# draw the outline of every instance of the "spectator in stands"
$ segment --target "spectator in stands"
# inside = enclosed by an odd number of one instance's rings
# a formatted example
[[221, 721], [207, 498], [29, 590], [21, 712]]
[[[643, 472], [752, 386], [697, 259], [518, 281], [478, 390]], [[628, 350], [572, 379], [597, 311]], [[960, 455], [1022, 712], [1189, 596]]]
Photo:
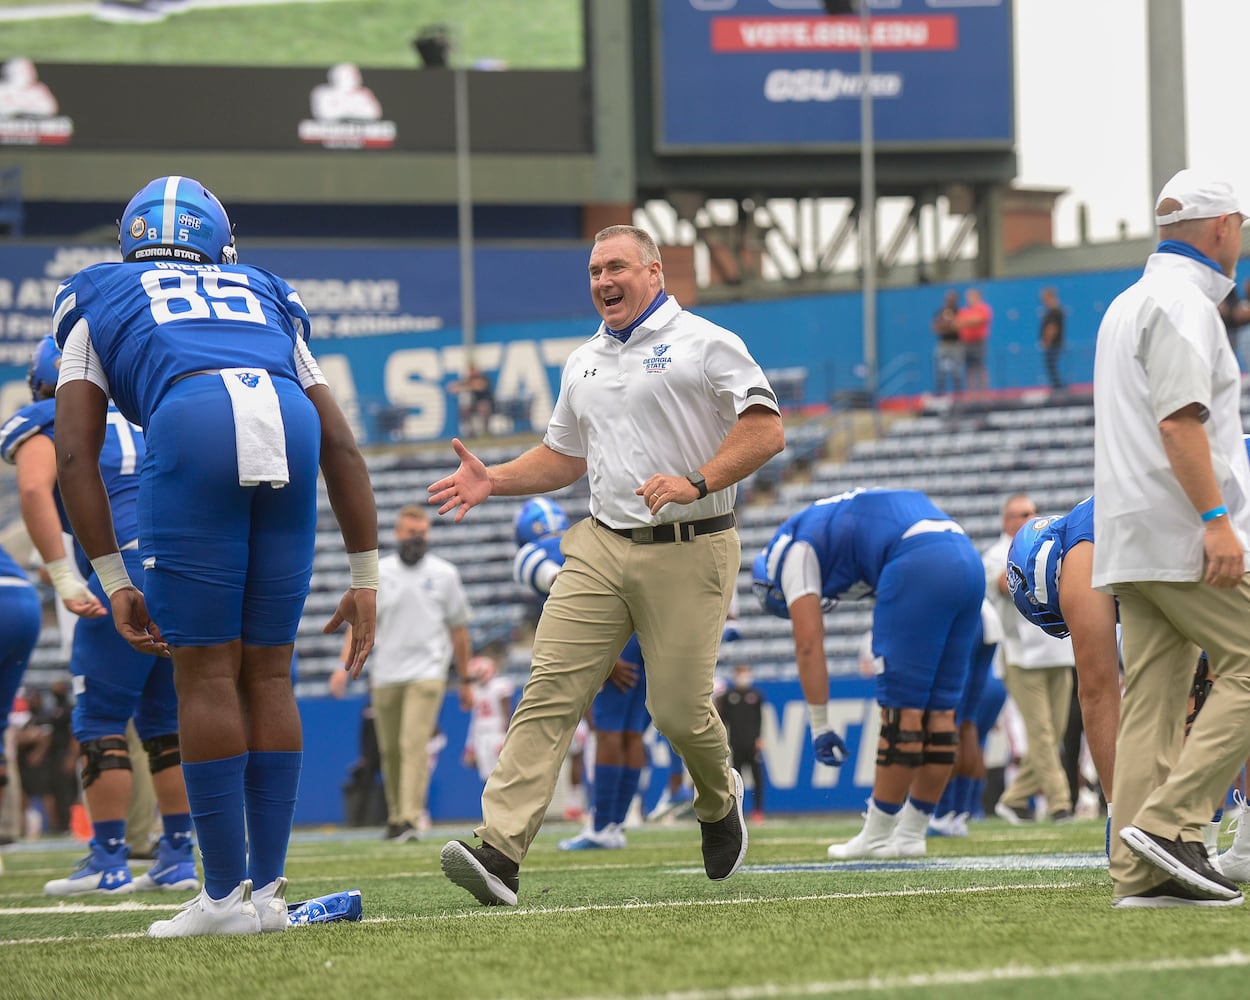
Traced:
[[965, 292], [965, 303], [958, 311], [956, 321], [963, 350], [966, 388], [971, 391], [988, 389], [987, 349], [993, 312], [977, 288], [968, 288]]
[[488, 433], [495, 410], [495, 402], [493, 388], [487, 376], [474, 364], [470, 363], [462, 378], [449, 383], [448, 390], [457, 395], [460, 420], [462, 432], [466, 437], [479, 437]]
[[[61, 521], [54, 428], [58, 407], [55, 393], [62, 356], [50, 335], [37, 345], [27, 374], [33, 400], [5, 423], [0, 440], [2, 458], [16, 466], [23, 522], [64, 607], [79, 616], [73, 631], [69, 669], [80, 689], [73, 707], [73, 737], [80, 743], [82, 791], [93, 826], [88, 855], [68, 877], [47, 882], [44, 894], [55, 896], [165, 889], [180, 891], [199, 889], [192, 840], [192, 819], [180, 764], [178, 707], [173, 669], [167, 658], [134, 649], [112, 624], [109, 601], [98, 577], [75, 541], [73, 555], [67, 554], [62, 534], [70, 527]], [[145, 571], [139, 551], [139, 471], [146, 457], [145, 435], [108, 402], [98, 465], [112, 531], [120, 542], [126, 570], [139, 578]], [[163, 836], [155, 866], [136, 880], [131, 875], [125, 825], [133, 790], [132, 765], [125, 731], [134, 718], [148, 763], [163, 819]], [[61, 762], [70, 747], [68, 690], [61, 703], [61, 725], [51, 748], [47, 792], [50, 799], [67, 797]], [[48, 818], [50, 826], [68, 829], [68, 815]]]
[[[459, 704], [466, 713], [473, 707], [470, 661], [469, 607], [458, 569], [445, 559], [428, 552], [430, 521], [425, 508], [411, 503], [399, 509], [394, 528], [398, 551], [380, 559], [376, 648], [370, 671], [370, 684], [388, 813], [384, 839], [395, 844], [419, 839], [422, 814], [426, 811], [430, 778], [427, 746], [436, 729], [452, 666], [459, 679]], [[332, 690], [340, 694], [348, 675], [340, 671], [331, 677]], [[350, 653], [350, 630], [343, 646], [344, 662]]]
[[[178, 699], [179, 747], [161, 756], [180, 758], [204, 870], [204, 890], [170, 919], [151, 924], [148, 935], [160, 938], [286, 930], [284, 870], [303, 759], [301, 725], [290, 676], [294, 642], [310, 584], [316, 535], [318, 464], [348, 551], [351, 581], [326, 629], [350, 622], [354, 641], [347, 667], [358, 674], [372, 646], [377, 571], [376, 512], [367, 469], [349, 426], [306, 344], [311, 321], [295, 291], [277, 275], [238, 262], [230, 220], [214, 195], [190, 177], [170, 176], [151, 181], [128, 203], [119, 223], [121, 262], [92, 265], [61, 283], [54, 299], [55, 337], [64, 354], [56, 395], [57, 480], [75, 536], [90, 561], [118, 629], [140, 653], [172, 656]], [[139, 553], [142, 559], [143, 592], [132, 583], [112, 523], [98, 461], [108, 425], [109, 393], [126, 422], [144, 427], [147, 455], [140, 470]]]
[[935, 389], [938, 395], [961, 392], [964, 385], [964, 351], [957, 320], [959, 309], [959, 293], [953, 289], [946, 291], [942, 305], [935, 315], [932, 324], [932, 329], [936, 338], [935, 351]]
[[743, 663], [734, 668], [733, 683], [716, 699], [716, 707], [727, 729], [732, 765], [741, 772], [748, 768], [752, 777], [753, 799], [751, 814], [752, 823], [762, 823], [764, 819], [765, 783], [763, 764], [763, 711], [766, 700], [763, 694], [754, 684], [750, 665]]
[[9, 768], [4, 749], [4, 738], [12, 705], [31, 655], [38, 639], [42, 623], [42, 610], [37, 592], [20, 566], [4, 548], [0, 545], [0, 804], [3, 799]]
[[807, 702], [817, 762], [838, 767], [847, 760], [848, 748], [828, 720], [829, 677], [824, 647], [823, 610], [841, 601], [874, 597], [872, 654], [877, 665], [877, 700], [882, 710], [876, 769], [864, 827], [850, 842], [829, 846], [829, 858], [924, 856], [927, 828], [956, 761], [956, 709], [964, 690], [985, 591], [979, 557], [961, 527], [918, 490], [855, 490], [816, 502], [785, 521], [753, 562], [753, 587], [764, 610], [791, 621], [800, 682]]
[[1040, 293], [1043, 309], [1039, 333], [1039, 343], [1045, 362], [1048, 377], [1053, 392], [1060, 392], [1065, 388], [1059, 370], [1064, 341], [1065, 312], [1059, 300], [1056, 289], [1048, 285]]
[[[1112, 301], [1098, 330], [1094, 372], [1095, 438], [1095, 546], [1092, 585], [1117, 597], [1122, 627], [1125, 683], [1116, 750], [1116, 803], [1111, 862], [1114, 906], [1239, 905], [1244, 899], [1236, 884], [1212, 867], [1200, 834], [1250, 753], [1250, 653], [1245, 624], [1250, 614], [1250, 587], [1245, 541], [1250, 535], [1250, 471], [1243, 439], [1239, 371], [1216, 306], [1230, 291], [1249, 209], [1226, 182], [1186, 168], [1168, 180], [1155, 203], [1159, 242], [1138, 281]], [[1186, 713], [1182, 704], [1198, 649], [1205, 650], [1217, 680], [1187, 739], [1183, 740]]]
[[726, 735], [712, 705], [713, 670], [741, 556], [733, 509], [736, 484], [785, 447], [777, 400], [763, 373], [737, 336], [681, 309], [664, 291], [663, 266], [653, 237], [634, 226], [614, 226], [597, 233], [589, 260], [590, 293], [603, 322], [595, 336], [574, 351], [565, 366], [560, 393], [543, 442], [515, 460], [489, 469], [458, 440], [452, 442], [461, 463], [455, 473], [429, 486], [431, 502], [460, 519], [490, 496], [550, 492], [589, 475], [591, 516], [569, 529], [561, 546], [566, 561], [541, 616], [535, 640], [532, 669], [498, 765], [485, 787], [479, 849], [455, 840], [442, 849], [443, 872], [484, 904], [516, 905], [519, 868], [543, 820], [567, 744], [596, 689], [601, 686], [631, 632], [636, 628], [647, 663], [648, 701], [657, 725], [683, 757], [695, 784], [705, 872], [713, 881], [728, 878], [739, 869], [747, 849], [740, 776], [728, 766]]

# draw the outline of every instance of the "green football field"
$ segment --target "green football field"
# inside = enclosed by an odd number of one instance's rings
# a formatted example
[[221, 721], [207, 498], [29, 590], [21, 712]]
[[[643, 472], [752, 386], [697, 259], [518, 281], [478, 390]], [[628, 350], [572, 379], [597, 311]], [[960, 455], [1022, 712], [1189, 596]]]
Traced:
[[[420, 63], [410, 43], [421, 27], [433, 24], [449, 25], [458, 40], [457, 64], [472, 65], [484, 60], [501, 60], [513, 69], [570, 68], [584, 64], [581, 0], [339, 0], [221, 5], [207, 1], [153, 24], [108, 24], [92, 19], [90, 2], [7, 0], [0, 4], [0, 60], [19, 54], [40, 62], [258, 66], [327, 66], [344, 60], [365, 67], [417, 68]], [[10, 19], [19, 8], [34, 13], [65, 9], [69, 16]]]
[[171, 915], [185, 894], [137, 894], [117, 900], [90, 896], [59, 902], [41, 896], [43, 881], [64, 875], [83, 849], [67, 841], [8, 849], [0, 882], [0, 996], [7, 998], [375, 998], [658, 998], [681, 1000], [823, 997], [990, 998], [1243, 998], [1248, 994], [1250, 907], [1112, 911], [1100, 821], [1018, 828], [993, 820], [975, 824], [968, 839], [931, 839], [929, 857], [910, 861], [828, 863], [824, 847], [857, 831], [859, 819], [774, 819], [752, 829], [745, 868], [727, 882], [711, 883], [702, 875], [697, 827], [692, 820], [631, 830], [625, 851], [563, 853], [555, 843], [574, 829], [567, 823], [544, 828], [523, 868], [518, 908], [485, 908], [441, 877], [437, 855], [445, 838], [469, 835], [467, 829], [441, 828], [419, 844], [381, 843], [377, 831], [297, 832], [288, 863], [292, 900], [348, 888], [363, 890], [364, 921], [293, 929], [281, 935], [157, 941], [143, 936], [150, 921]]

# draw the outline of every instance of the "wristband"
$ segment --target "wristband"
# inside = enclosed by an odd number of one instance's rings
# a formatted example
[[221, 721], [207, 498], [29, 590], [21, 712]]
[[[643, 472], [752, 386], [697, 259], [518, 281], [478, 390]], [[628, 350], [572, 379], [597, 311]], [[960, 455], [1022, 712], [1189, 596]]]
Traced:
[[828, 719], [828, 712], [827, 703], [817, 704], [808, 703], [807, 706], [809, 712], [810, 726], [813, 736], [829, 730]]
[[48, 573], [58, 597], [62, 600], [74, 600], [79, 601], [88, 599], [90, 595], [68, 557], [63, 557], [45, 563], [45, 568]]
[[1227, 516], [1229, 512], [1226, 506], [1221, 504], [1201, 514], [1201, 519], [1205, 524], [1221, 517]]
[[366, 589], [377, 590], [379, 585], [378, 549], [356, 552], [347, 553], [350, 571], [350, 589]]
[[102, 588], [107, 596], [111, 598], [116, 591], [128, 587], [133, 588], [133, 584], [130, 579], [121, 553], [115, 551], [90, 560]]

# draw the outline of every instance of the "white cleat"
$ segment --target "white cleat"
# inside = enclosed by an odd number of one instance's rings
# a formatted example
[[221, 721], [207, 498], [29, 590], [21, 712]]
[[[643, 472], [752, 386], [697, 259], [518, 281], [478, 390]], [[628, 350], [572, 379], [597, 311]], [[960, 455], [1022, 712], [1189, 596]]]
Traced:
[[246, 878], [226, 897], [220, 900], [212, 900], [205, 889], [185, 903], [173, 918], [155, 922], [148, 928], [148, 936], [156, 938], [171, 938], [213, 935], [239, 935], [260, 933], [262, 929], [260, 918], [252, 899], [252, 882]]
[[890, 815], [880, 811], [870, 799], [864, 825], [859, 834], [846, 843], [834, 844], [827, 849], [827, 856], [832, 860], [842, 860], [860, 858], [890, 858], [897, 857], [896, 849], [890, 840], [899, 815]]
[[253, 892], [252, 901], [259, 916], [262, 932], [268, 933], [285, 931], [289, 928], [288, 910], [286, 895], [288, 880], [280, 876], [271, 883]]

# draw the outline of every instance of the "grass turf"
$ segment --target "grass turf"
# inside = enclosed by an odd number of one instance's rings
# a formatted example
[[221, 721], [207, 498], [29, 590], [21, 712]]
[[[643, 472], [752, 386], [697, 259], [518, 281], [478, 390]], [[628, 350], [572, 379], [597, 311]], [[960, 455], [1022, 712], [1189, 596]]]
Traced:
[[363, 889], [363, 923], [314, 926], [261, 937], [151, 941], [142, 935], [150, 921], [170, 914], [184, 895], [137, 894], [119, 900], [88, 896], [61, 902], [41, 896], [43, 881], [64, 874], [83, 848], [63, 842], [53, 850], [29, 844], [7, 853], [0, 894], [0, 996], [9, 997], [286, 997], [587, 998], [769, 998], [838, 995], [944, 998], [1010, 997], [1243, 997], [1249, 957], [1238, 951], [1250, 914], [1245, 908], [1113, 911], [1102, 855], [1102, 822], [1015, 828], [994, 820], [976, 824], [967, 840], [931, 839], [928, 859], [894, 863], [827, 863], [824, 846], [856, 832], [858, 820], [804, 817], [752, 827], [747, 865], [726, 883], [710, 883], [702, 874], [697, 826], [690, 822], [631, 830], [626, 850], [564, 853], [554, 846], [571, 828], [558, 823], [542, 831], [522, 869], [518, 908], [485, 908], [441, 877], [437, 852], [446, 838], [467, 836], [465, 829], [441, 828], [419, 844], [384, 845], [375, 832], [300, 832], [288, 862], [292, 900], [350, 887]]

